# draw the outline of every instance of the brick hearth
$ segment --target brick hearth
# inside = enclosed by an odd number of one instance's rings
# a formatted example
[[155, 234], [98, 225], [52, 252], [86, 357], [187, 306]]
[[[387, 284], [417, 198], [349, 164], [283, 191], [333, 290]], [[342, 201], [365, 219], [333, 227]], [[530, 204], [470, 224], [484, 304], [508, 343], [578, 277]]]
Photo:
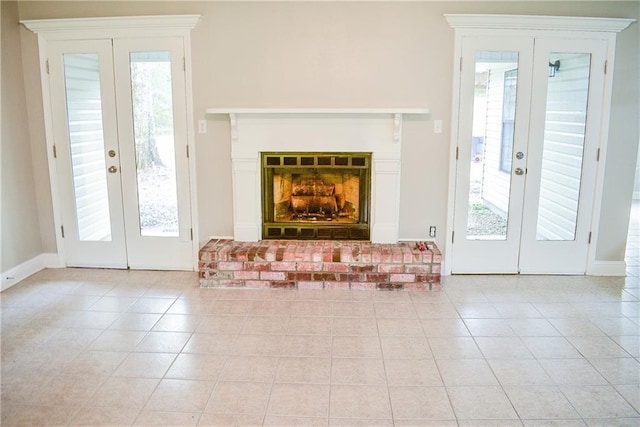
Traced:
[[439, 290], [442, 255], [433, 242], [426, 242], [426, 249], [421, 251], [415, 243], [380, 244], [346, 241], [267, 240], [255, 242], [238, 242], [226, 239], [212, 239], [199, 251], [199, 274], [201, 287], [293, 288], [302, 289], [325, 289]]

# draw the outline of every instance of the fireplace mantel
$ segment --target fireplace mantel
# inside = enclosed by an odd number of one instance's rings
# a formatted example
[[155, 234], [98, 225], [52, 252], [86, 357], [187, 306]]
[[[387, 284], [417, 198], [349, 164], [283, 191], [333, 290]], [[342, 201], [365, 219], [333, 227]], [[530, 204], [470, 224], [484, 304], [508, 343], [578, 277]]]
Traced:
[[261, 152], [311, 151], [316, 152], [372, 152], [371, 224], [371, 242], [376, 243], [397, 243], [399, 229], [400, 175], [403, 115], [428, 115], [430, 110], [419, 108], [210, 108], [205, 111], [209, 115], [228, 115], [230, 121], [231, 141], [231, 154], [233, 181], [234, 237], [237, 241], [260, 241], [262, 220], [261, 203], [261, 176], [259, 156]]

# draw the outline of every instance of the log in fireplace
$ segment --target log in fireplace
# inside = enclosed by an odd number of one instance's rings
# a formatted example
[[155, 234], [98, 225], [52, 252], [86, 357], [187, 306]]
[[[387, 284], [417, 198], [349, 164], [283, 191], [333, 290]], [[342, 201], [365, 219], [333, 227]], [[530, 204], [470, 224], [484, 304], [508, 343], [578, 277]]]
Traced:
[[334, 240], [370, 240], [370, 231], [371, 153], [356, 153], [262, 152], [261, 156], [262, 174], [262, 239], [311, 239]]

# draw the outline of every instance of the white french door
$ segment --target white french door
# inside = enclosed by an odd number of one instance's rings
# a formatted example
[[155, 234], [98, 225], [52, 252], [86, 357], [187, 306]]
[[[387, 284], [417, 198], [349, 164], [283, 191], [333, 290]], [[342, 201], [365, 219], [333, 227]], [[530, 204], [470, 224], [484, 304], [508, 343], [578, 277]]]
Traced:
[[187, 153], [187, 124], [185, 78], [183, 66], [183, 39], [176, 37], [148, 39], [112, 39], [50, 42], [48, 46], [51, 105], [64, 238], [65, 260], [68, 266], [127, 268], [178, 269], [191, 270], [193, 266], [191, 235], [189, 177]]
[[606, 45], [604, 41], [592, 40], [516, 37], [503, 38], [469, 37], [462, 40], [463, 68], [461, 72], [453, 236], [451, 273], [532, 273], [585, 274], [593, 205], [602, 109]]

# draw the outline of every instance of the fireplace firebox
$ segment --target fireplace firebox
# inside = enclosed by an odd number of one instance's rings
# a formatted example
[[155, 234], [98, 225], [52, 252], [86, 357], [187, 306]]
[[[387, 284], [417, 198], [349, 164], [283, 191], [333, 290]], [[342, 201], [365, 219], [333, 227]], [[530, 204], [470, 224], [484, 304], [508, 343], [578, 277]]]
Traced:
[[370, 212], [371, 172], [371, 153], [354, 153], [262, 152], [261, 156], [262, 174], [262, 210], [263, 220], [262, 233], [263, 239], [311, 239], [334, 240], [369, 240], [370, 236], [369, 218]]

